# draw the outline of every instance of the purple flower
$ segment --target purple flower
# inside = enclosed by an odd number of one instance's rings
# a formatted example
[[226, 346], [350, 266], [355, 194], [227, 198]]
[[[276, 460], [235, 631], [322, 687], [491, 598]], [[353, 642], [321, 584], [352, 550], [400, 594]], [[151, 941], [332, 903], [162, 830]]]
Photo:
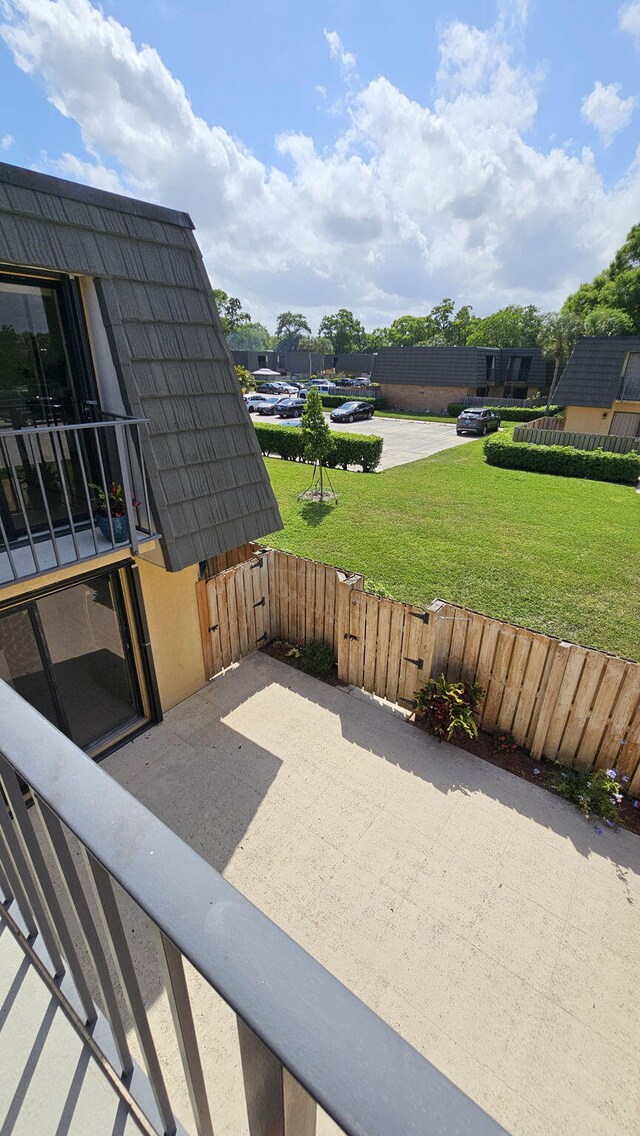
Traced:
[[533, 770], [533, 774], [534, 776], [538, 776], [540, 772], [540, 769], [538, 768], [534, 768]]
[[640, 806], [640, 801], [636, 800], [634, 800], [633, 805], [634, 808], [639, 808]]
[[619, 741], [620, 746], [624, 746], [626, 743], [626, 738], [625, 740], [624, 738]]
[[607, 769], [606, 772], [607, 776], [608, 776], [614, 780], [617, 776], [617, 771], [614, 769]]
[[605, 824], [609, 827], [614, 827], [614, 823], [613, 821], [609, 819], [605, 819]]
[[602, 829], [597, 825], [594, 826], [594, 832], [595, 830], [596, 834], [601, 835], [602, 833]]
[[623, 783], [628, 783], [629, 781], [629, 777], [625, 775], [625, 776], [622, 777], [621, 780]]
[[614, 794], [614, 800], [619, 803], [622, 799], [622, 795], [621, 793], [618, 793]]

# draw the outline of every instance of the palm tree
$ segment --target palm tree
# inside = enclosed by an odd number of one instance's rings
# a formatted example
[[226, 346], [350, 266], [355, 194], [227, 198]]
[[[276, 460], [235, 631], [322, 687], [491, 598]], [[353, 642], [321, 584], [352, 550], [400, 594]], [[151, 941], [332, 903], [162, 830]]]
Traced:
[[543, 322], [539, 342], [545, 356], [554, 359], [554, 373], [547, 400], [546, 411], [548, 415], [554, 392], [559, 380], [561, 367], [567, 360], [572, 351], [576, 341], [582, 333], [581, 321], [575, 316], [567, 313], [559, 312], [550, 312], [543, 315]]

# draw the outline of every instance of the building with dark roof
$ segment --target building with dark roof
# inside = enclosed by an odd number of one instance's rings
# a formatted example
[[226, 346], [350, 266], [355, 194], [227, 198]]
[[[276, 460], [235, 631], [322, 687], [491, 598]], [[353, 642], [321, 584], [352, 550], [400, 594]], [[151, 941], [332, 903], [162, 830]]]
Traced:
[[621, 337], [584, 337], [578, 341], [560, 379], [553, 396], [554, 402], [566, 406], [564, 430], [572, 432], [620, 435], [634, 437], [640, 436], [640, 336]]
[[197, 591], [199, 563], [282, 527], [254, 429], [243, 402], [189, 215], [0, 163], [0, 676], [93, 756], [102, 753], [205, 684]]
[[380, 384], [381, 394], [391, 406], [409, 410], [419, 410], [444, 413], [449, 402], [463, 401], [469, 396], [526, 398], [546, 389], [546, 364], [539, 348], [512, 348], [429, 346], [419, 347], [381, 348], [375, 357], [371, 381]]
[[234, 350], [231, 353], [235, 365], [242, 365], [251, 372], [264, 368], [271, 369], [280, 373], [283, 378], [289, 377], [308, 376], [322, 373], [325, 365], [325, 356], [319, 352], [266, 350], [261, 352], [250, 350]]
[[371, 374], [375, 357], [373, 353], [355, 352], [337, 354], [326, 354], [324, 358], [325, 371], [332, 371], [337, 374], [341, 373], [353, 377]]

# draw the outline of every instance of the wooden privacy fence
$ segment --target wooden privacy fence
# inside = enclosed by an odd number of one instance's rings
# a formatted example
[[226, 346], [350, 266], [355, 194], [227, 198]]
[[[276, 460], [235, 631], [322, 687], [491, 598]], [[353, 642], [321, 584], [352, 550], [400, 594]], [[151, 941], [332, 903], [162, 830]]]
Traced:
[[[640, 450], [640, 438], [636, 438], [619, 435], [604, 435], [566, 431], [558, 428], [558, 419], [546, 418], [536, 419], [525, 425], [515, 427], [513, 433], [513, 441], [547, 445], [571, 446], [586, 451], [597, 449], [615, 453], [628, 453]], [[555, 422], [557, 426], [550, 425]]]
[[277, 636], [302, 644], [321, 638], [333, 647], [340, 680], [407, 707], [430, 675], [478, 682], [486, 693], [479, 715], [480, 726], [490, 732], [507, 731], [536, 758], [546, 757], [581, 769], [614, 767], [629, 780], [629, 792], [640, 797], [640, 664], [546, 636], [436, 599], [427, 609], [366, 593], [362, 576], [276, 550], [262, 549], [252, 558], [197, 584], [206, 671], [209, 678]]

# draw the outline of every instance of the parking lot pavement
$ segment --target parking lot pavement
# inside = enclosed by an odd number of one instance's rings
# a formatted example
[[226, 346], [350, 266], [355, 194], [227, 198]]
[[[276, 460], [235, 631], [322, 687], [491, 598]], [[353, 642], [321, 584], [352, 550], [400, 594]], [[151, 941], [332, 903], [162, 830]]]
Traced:
[[383, 451], [379, 471], [418, 460], [449, 448], [474, 440], [474, 436], [457, 437], [454, 424], [387, 418], [376, 415], [373, 419], [346, 424], [329, 423], [332, 429], [346, 432], [380, 435], [384, 440]]

